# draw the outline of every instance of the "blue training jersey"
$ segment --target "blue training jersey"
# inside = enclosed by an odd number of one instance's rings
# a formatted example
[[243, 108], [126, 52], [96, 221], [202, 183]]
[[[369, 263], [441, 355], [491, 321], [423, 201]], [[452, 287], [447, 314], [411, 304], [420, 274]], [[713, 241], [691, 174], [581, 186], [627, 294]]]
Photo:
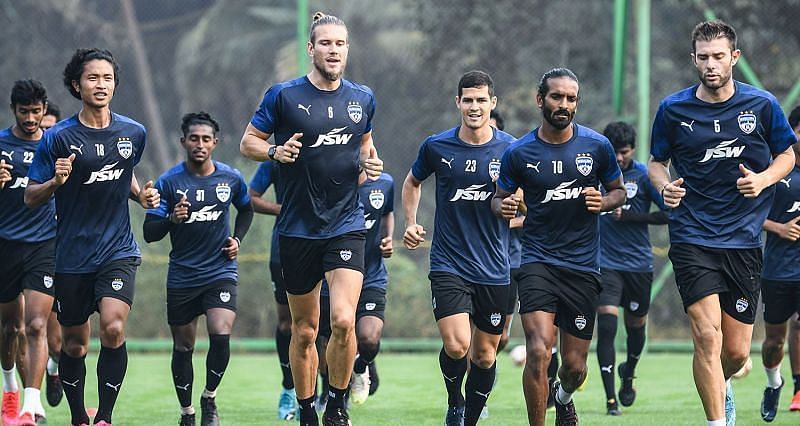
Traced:
[[740, 164], [755, 172], [761, 172], [769, 166], [773, 156], [784, 151], [797, 140], [776, 99], [770, 93], [736, 81], [734, 95], [724, 102], [708, 103], [696, 98], [697, 85], [675, 93], [662, 101], [655, 117], [652, 132], [651, 152], [654, 159], [661, 162], [671, 160], [679, 176], [684, 178], [685, 196], [678, 207], [671, 210], [669, 230], [671, 243], [684, 243], [717, 248], [755, 248], [761, 246], [761, 230], [774, 196], [774, 187], [767, 188], [755, 199], [745, 198], [736, 188], [736, 180], [741, 177]]
[[76, 115], [60, 122], [46, 131], [36, 153], [28, 175], [31, 181], [42, 183], [54, 177], [56, 159], [76, 154], [71, 175], [65, 184], [55, 191], [55, 200], [58, 226], [56, 249], [56, 273], [93, 273], [109, 261], [130, 257], [140, 257], [140, 251], [131, 231], [128, 204], [134, 166], [141, 160], [146, 143], [146, 131], [142, 125], [124, 116], [113, 113], [110, 125], [101, 129], [90, 128], [82, 124]]
[[365, 229], [363, 208], [358, 200], [358, 176], [360, 172], [359, 159], [362, 136], [372, 131], [372, 121], [375, 111], [375, 101], [371, 89], [344, 79], [335, 91], [326, 91], [316, 88], [305, 76], [270, 87], [250, 123], [262, 132], [273, 134], [275, 143], [282, 145], [295, 133], [302, 133], [300, 155], [293, 164], [276, 164], [285, 185], [282, 213], [277, 219], [276, 229], [281, 235], [314, 239], [328, 238]]
[[[649, 235], [648, 224], [642, 223], [621, 222], [613, 218], [612, 212], [603, 212], [600, 219], [600, 264], [601, 268], [623, 271], [638, 272], [653, 272], [653, 258]], [[661, 210], [667, 210], [658, 190], [652, 185], [648, 176], [647, 166], [634, 160], [627, 169], [622, 171], [627, 197], [627, 201], [621, 208], [632, 213], [646, 214], [650, 212], [651, 204], [656, 204]]]
[[13, 166], [11, 173], [12, 178], [0, 191], [0, 238], [5, 240], [32, 243], [45, 241], [54, 238], [56, 234], [55, 203], [53, 197], [41, 206], [32, 210], [27, 208], [24, 203], [24, 192], [28, 182], [28, 170], [40, 141], [30, 141], [17, 138], [10, 128], [0, 131], [0, 159]]
[[[274, 185], [276, 203], [283, 205], [283, 193], [282, 182], [279, 177], [278, 168], [276, 162], [271, 161], [261, 162], [250, 182], [250, 188], [254, 191], [261, 194], [265, 193], [269, 186]], [[270, 263], [280, 263], [279, 239], [277, 229], [277, 217], [276, 219], [272, 234], [270, 248]]]
[[512, 193], [521, 187], [524, 193], [524, 199], [528, 210], [523, 228], [521, 264], [538, 262], [583, 271], [599, 273], [598, 253], [599, 239], [599, 216], [587, 210], [582, 190], [587, 187], [597, 187], [599, 183], [608, 183], [617, 179], [621, 173], [615, 157], [614, 149], [606, 137], [584, 126], [574, 124], [574, 136], [564, 144], [550, 144], [538, 138], [538, 128], [521, 138], [505, 151], [503, 156], [498, 187]]
[[169, 267], [167, 278], [167, 288], [183, 288], [203, 286], [222, 280], [238, 280], [237, 261], [228, 259], [222, 251], [231, 235], [230, 226], [230, 206], [234, 205], [238, 210], [250, 204], [250, 199], [244, 179], [239, 171], [223, 163], [214, 161], [215, 171], [207, 176], [198, 176], [187, 170], [185, 162], [180, 163], [159, 177], [156, 186], [161, 195], [161, 202], [158, 208], [148, 210], [147, 214], [167, 219], [177, 203], [185, 196], [190, 204], [188, 220], [178, 224], [172, 224], [169, 232], [171, 244]]
[[[762, 278], [779, 281], [800, 281], [800, 241], [793, 242], [782, 238], [772, 233], [767, 233], [767, 237], [764, 255]], [[795, 165], [792, 171], [776, 185], [776, 194], [768, 216], [770, 220], [780, 223], [785, 223], [800, 215], [800, 167]]]
[[430, 271], [452, 273], [472, 283], [487, 285], [507, 285], [509, 281], [509, 222], [495, 216], [491, 210], [491, 203], [494, 192], [494, 183], [500, 172], [500, 160], [504, 151], [514, 139], [511, 135], [493, 128], [494, 136], [489, 142], [478, 145], [468, 144], [458, 138], [459, 126], [428, 138], [421, 145], [418, 156], [411, 168], [411, 173], [417, 180], [422, 181], [432, 174], [436, 174], [436, 204], [433, 239], [430, 254]]

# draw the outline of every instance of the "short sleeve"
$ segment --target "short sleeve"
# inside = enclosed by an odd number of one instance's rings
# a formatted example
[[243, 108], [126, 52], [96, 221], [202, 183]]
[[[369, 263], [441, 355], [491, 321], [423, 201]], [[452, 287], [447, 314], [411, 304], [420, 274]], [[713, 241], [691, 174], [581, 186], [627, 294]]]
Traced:
[[40, 183], [46, 182], [54, 177], [56, 154], [54, 153], [53, 146], [55, 142], [55, 134], [50, 132], [45, 132], [40, 142], [34, 155], [33, 161], [28, 171], [28, 176], [30, 180]]
[[250, 123], [256, 128], [265, 133], [274, 133], [275, 128], [275, 124], [277, 120], [277, 105], [279, 98], [280, 90], [280, 86], [272, 86], [265, 94], [257, 110], [252, 118]]
[[797, 142], [797, 138], [794, 132], [784, 114], [780, 106], [775, 98], [771, 98], [771, 116], [768, 143], [772, 154], [779, 154], [785, 151], [792, 145]]
[[501, 160], [500, 173], [496, 183], [499, 188], [510, 193], [514, 192], [519, 188], [520, 184], [515, 172], [515, 168], [513, 163], [514, 155], [513, 155], [515, 144], [510, 146], [505, 150]]
[[370, 102], [367, 113], [367, 120], [365, 129], [365, 133], [371, 132], [373, 128], [372, 123], [376, 109], [376, 101], [374, 95], [370, 91]]
[[154, 209], [148, 209], [146, 214], [149, 214], [164, 218], [168, 217], [173, 207], [177, 202], [174, 198], [174, 191], [171, 190], [163, 174], [156, 182], [154, 186], [158, 191], [161, 199], [158, 207]]
[[655, 161], [663, 162], [669, 160], [671, 156], [671, 144], [668, 137], [668, 133], [666, 124], [665, 111], [666, 108], [664, 102], [662, 102], [655, 116], [651, 134], [651, 155]]
[[140, 142], [138, 145], [138, 149], [135, 155], [133, 160], [134, 162], [134, 166], [138, 165], [142, 158], [146, 146], [147, 138], [147, 134], [146, 130], [143, 126], [141, 129]]
[[411, 171], [412, 174], [417, 180], [422, 181], [432, 174], [435, 170], [430, 164], [429, 155], [431, 139], [429, 137], [420, 147], [418, 156], [412, 166]]
[[250, 188], [257, 193], [263, 194], [273, 182], [273, 175], [274, 163], [271, 161], [265, 161], [260, 164], [256, 172], [253, 176], [250, 182]]
[[383, 213], [386, 214], [390, 213], [394, 211], [394, 195], [395, 187], [393, 178], [390, 175], [386, 174], [387, 181], [387, 188], [385, 198], [384, 210]]
[[233, 203], [237, 208], [241, 208], [247, 205], [251, 202], [250, 196], [247, 189], [247, 185], [242, 175], [239, 170], [235, 170], [235, 174], [238, 180], [237, 184], [238, 192], [235, 196]]
[[599, 172], [600, 179], [602, 184], [608, 183], [616, 179], [622, 174], [616, 159], [616, 155], [613, 147], [607, 139], [602, 139], [602, 159], [601, 168]]

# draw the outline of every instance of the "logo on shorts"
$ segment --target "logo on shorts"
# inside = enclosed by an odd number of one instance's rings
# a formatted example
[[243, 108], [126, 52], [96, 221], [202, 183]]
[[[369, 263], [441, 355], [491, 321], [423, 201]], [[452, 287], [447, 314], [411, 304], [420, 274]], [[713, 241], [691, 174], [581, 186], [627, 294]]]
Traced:
[[432, 299], [432, 307], [435, 311], [436, 307], [436, 299], [434, 296]]
[[748, 300], [742, 297], [737, 300], [736, 304], [736, 308], [737, 312], [741, 313], [747, 310], [747, 309], [749, 305]]
[[629, 306], [631, 311], [637, 311], [639, 307], [640, 306], [638, 302], [632, 301], [631, 301]]
[[45, 288], [50, 289], [53, 285], [53, 277], [48, 275], [44, 275], [43, 280], [43, 284]]
[[376, 307], [376, 303], [366, 303], [365, 305], [365, 309], [368, 311], [373, 311]]
[[574, 323], [578, 330], [582, 330], [586, 327], [587, 323], [587, 322], [586, 318], [582, 315], [580, 315], [575, 318]]
[[231, 296], [230, 292], [226, 291], [222, 291], [219, 295], [220, 299], [223, 303], [227, 303], [231, 300]]
[[490, 316], [490, 321], [492, 325], [493, 326], [497, 327], [500, 323], [502, 318], [500, 313], [492, 313]]
[[340, 256], [343, 261], [349, 261], [352, 257], [352, 251], [348, 249], [345, 249], [340, 251]]
[[111, 282], [111, 286], [113, 290], [118, 291], [122, 289], [124, 284], [122, 279], [116, 278]]

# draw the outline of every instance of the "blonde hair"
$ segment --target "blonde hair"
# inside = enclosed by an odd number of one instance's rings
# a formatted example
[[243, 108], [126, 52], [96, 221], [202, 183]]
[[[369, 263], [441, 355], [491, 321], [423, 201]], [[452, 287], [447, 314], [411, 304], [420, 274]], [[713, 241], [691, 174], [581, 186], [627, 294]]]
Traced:
[[346, 25], [343, 20], [333, 15], [329, 15], [324, 13], [320, 11], [316, 11], [312, 17], [312, 25], [311, 23], [309, 38], [313, 45], [315, 41], [315, 30], [318, 26], [325, 25], [338, 25], [343, 26], [346, 30]]

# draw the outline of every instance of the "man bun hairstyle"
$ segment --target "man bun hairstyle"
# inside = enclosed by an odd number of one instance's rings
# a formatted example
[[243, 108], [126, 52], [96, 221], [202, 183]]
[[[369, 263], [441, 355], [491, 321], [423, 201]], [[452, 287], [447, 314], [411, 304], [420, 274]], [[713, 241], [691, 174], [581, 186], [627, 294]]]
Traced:
[[346, 30], [346, 25], [343, 20], [333, 15], [329, 15], [324, 13], [320, 11], [316, 11], [312, 17], [312, 23], [310, 28], [309, 39], [312, 44], [314, 44], [316, 40], [315, 30], [318, 26], [327, 25], [336, 25], [343, 26]]

